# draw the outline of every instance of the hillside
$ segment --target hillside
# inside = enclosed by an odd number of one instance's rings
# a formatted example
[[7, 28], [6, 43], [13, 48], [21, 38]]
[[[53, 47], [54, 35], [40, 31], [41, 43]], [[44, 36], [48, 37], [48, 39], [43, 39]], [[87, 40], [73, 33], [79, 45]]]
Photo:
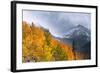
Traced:
[[53, 61], [58, 61], [71, 60], [75, 60], [75, 54], [72, 47], [68, 44], [63, 43], [52, 37], [52, 36], [48, 30], [41, 28], [43, 27], [38, 27], [34, 25], [34, 23], [31, 24], [31, 25], [28, 23], [24, 21], [23, 20], [22, 27], [22, 53], [23, 63], [28, 62], [38, 62]]

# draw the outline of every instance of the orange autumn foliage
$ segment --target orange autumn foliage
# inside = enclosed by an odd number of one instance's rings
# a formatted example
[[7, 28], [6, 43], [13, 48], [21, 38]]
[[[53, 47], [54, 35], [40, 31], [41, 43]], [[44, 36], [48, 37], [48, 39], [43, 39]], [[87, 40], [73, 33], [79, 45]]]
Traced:
[[62, 42], [61, 46], [63, 50], [65, 50], [68, 56], [68, 60], [72, 60], [76, 58], [75, 57], [72, 50], [73, 49], [70, 45], [66, 44], [63, 44]]
[[22, 27], [22, 56], [23, 60], [21, 61], [26, 62], [35, 62], [50, 61], [57, 61], [70, 60], [74, 60], [75, 58], [75, 57], [74, 53], [72, 49], [73, 49], [70, 45], [66, 44], [65, 44], [61, 42], [56, 39], [53, 38], [48, 30], [46, 30], [40, 27], [35, 26], [35, 25], [33, 22], [31, 25], [28, 23], [24, 21], [23, 20]]

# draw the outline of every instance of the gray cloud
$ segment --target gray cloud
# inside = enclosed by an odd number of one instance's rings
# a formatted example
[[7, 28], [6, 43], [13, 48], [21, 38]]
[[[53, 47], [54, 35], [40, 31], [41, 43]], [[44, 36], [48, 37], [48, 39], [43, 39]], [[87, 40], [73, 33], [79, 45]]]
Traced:
[[79, 25], [79, 24], [84, 26], [89, 29], [90, 29], [91, 15], [87, 13], [78, 13], [64, 12], [57, 12], [43, 11], [23, 11], [23, 20], [28, 21], [26, 22], [32, 23], [33, 21], [37, 24], [35, 25], [41, 26], [47, 29], [51, 32], [52, 35], [57, 36], [62, 36], [70, 29], [75, 26]]

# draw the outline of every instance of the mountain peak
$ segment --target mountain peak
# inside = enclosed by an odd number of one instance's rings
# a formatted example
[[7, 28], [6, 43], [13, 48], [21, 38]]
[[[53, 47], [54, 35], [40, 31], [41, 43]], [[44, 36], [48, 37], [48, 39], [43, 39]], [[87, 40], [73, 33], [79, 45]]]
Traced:
[[78, 27], [85, 27], [79, 24], [79, 25], [76, 26]]
[[86, 28], [83, 26], [79, 24], [80, 25], [75, 26], [74, 28], [70, 30], [66, 33], [65, 37], [70, 38], [68, 37], [72, 37], [85, 36], [90, 37], [90, 31]]
[[88, 29], [83, 26], [79, 24], [78, 26], [77, 24], [76, 28], [80, 29], [78, 30], [84, 29]]

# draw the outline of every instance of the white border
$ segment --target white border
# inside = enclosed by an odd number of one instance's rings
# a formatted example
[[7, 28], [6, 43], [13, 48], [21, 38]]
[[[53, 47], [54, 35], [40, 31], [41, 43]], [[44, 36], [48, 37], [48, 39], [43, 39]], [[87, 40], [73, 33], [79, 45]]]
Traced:
[[[16, 14], [17, 12], [16, 16], [17, 22], [16, 20], [17, 30], [17, 49], [16, 47], [17, 51], [17, 59], [16, 57], [17, 63], [16, 62], [17, 68], [17, 70], [28, 69], [32, 69], [45, 68], [60, 67], [65, 67], [80, 66], [91, 65], [95, 65], [96, 63], [96, 59], [95, 61], [96, 57], [96, 47], [95, 42], [96, 44], [95, 40], [96, 42], [95, 38], [96, 38], [95, 34], [96, 36], [95, 30], [96, 26], [95, 25], [96, 21], [95, 18], [96, 20], [95, 16], [96, 10], [92, 8], [88, 8], [76, 7], [69, 7], [65, 6], [67, 7], [53, 6], [37, 5], [33, 5], [29, 4], [31, 5], [25, 4], [17, 4], [17, 10]], [[92, 31], [91, 36], [92, 39], [91, 40], [91, 60], [85, 60], [69, 61], [49, 62], [31, 63], [22, 63], [22, 35], [21, 37], [22, 33], [22, 11], [23, 9], [34, 10], [41, 10], [56, 11], [60, 11], [75, 12], [84, 12], [91, 13], [91, 33]]]

